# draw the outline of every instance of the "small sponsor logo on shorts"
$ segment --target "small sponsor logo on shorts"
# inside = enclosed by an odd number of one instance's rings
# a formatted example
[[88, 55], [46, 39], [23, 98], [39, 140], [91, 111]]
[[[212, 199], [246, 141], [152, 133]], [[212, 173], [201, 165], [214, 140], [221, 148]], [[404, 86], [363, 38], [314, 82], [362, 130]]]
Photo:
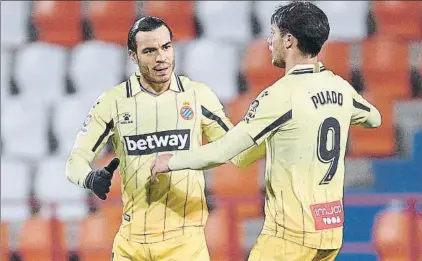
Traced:
[[124, 214], [124, 220], [130, 222], [131, 218], [128, 214]]
[[342, 227], [344, 222], [344, 213], [341, 201], [340, 200], [332, 202], [327, 203], [315, 204], [310, 206], [311, 210], [315, 223], [315, 230], [321, 230]]

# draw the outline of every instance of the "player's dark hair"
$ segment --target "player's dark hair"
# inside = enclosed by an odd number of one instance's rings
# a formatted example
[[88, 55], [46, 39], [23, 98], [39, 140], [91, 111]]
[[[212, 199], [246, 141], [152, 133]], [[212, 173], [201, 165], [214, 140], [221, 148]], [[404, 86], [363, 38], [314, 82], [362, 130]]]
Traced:
[[282, 35], [289, 33], [298, 39], [298, 48], [303, 54], [315, 57], [320, 51], [325, 41], [328, 39], [330, 28], [326, 14], [319, 8], [310, 2], [293, 2], [277, 8], [271, 18], [271, 24], [278, 27]]
[[136, 34], [141, 31], [142, 32], [149, 32], [154, 30], [164, 25], [169, 31], [171, 41], [173, 38], [173, 33], [169, 26], [165, 23], [165, 21], [159, 18], [151, 16], [146, 16], [137, 20], [132, 26], [129, 31], [127, 45], [129, 50], [136, 52], [137, 51]]

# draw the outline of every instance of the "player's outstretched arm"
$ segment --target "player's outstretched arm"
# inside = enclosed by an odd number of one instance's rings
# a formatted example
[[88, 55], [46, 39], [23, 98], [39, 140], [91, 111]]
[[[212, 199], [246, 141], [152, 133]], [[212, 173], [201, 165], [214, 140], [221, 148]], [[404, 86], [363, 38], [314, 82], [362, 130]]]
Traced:
[[258, 160], [262, 159], [265, 156], [266, 152], [266, 143], [264, 142], [259, 145], [255, 145], [249, 148], [241, 153], [230, 160], [234, 165], [240, 168], [245, 168], [249, 166]]
[[186, 169], [203, 170], [215, 167], [225, 163], [243, 151], [255, 145], [253, 140], [245, 130], [236, 126], [232, 129], [222, 138], [214, 142], [189, 151], [179, 152], [175, 157], [170, 154], [164, 154], [160, 156], [152, 163], [151, 170], [154, 179], [157, 174], [171, 170], [173, 171], [178, 170]]
[[380, 113], [378, 109], [373, 105], [366, 100], [353, 89], [353, 111], [351, 121], [351, 125], [360, 125], [366, 128], [376, 128], [380, 126], [382, 122], [382, 118]]
[[[202, 115], [201, 124], [204, 136], [208, 142], [214, 142], [224, 136], [227, 132], [229, 130], [233, 128], [233, 124], [224, 111], [223, 106], [218, 98], [212, 90], [205, 85], [201, 85], [198, 91], [201, 103], [202, 104], [201, 109]], [[245, 168], [265, 156], [265, 143], [258, 146], [253, 146], [238, 155], [230, 160], [234, 165], [240, 168]]]
[[92, 162], [105, 145], [108, 139], [114, 132], [114, 123], [109, 108], [108, 97], [104, 96], [99, 98], [89, 112], [79, 133], [77, 134], [75, 142], [66, 164], [66, 176], [69, 181], [83, 188], [89, 188], [100, 198], [105, 199], [105, 195], [109, 186], [108, 182], [111, 178], [114, 171], [118, 165], [118, 160], [111, 161], [109, 168], [105, 168], [93, 171], [91, 167]]

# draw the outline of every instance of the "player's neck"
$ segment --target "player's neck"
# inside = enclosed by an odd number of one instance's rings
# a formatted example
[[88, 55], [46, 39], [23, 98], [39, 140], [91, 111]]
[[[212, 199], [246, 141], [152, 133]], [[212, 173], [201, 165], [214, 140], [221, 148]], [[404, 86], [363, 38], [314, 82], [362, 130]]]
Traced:
[[145, 79], [141, 76], [140, 78], [140, 82], [142, 86], [142, 87], [151, 92], [158, 95], [168, 90], [171, 82], [171, 80], [168, 81], [164, 83], [156, 83], [150, 82]]
[[286, 72], [287, 72], [293, 68], [294, 66], [299, 65], [309, 64], [312, 65], [318, 63], [318, 61], [317, 56], [311, 58], [310, 56], [304, 56], [300, 54], [294, 54], [289, 56], [288, 56], [286, 60]]

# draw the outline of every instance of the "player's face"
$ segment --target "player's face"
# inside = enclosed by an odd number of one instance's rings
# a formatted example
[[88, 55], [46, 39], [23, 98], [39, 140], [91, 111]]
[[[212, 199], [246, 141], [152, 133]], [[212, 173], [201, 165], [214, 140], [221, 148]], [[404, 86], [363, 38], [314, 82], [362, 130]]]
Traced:
[[267, 40], [269, 46], [269, 50], [271, 55], [272, 60], [272, 64], [276, 66], [281, 68], [285, 68], [285, 54], [286, 52], [283, 43], [283, 38], [281, 33], [278, 27], [274, 25], [271, 25], [271, 32]]
[[169, 82], [175, 66], [175, 56], [169, 30], [164, 25], [155, 30], [148, 32], [138, 32], [136, 35], [137, 49], [137, 53], [131, 53], [131, 58], [138, 66], [141, 74], [146, 81], [157, 84]]

